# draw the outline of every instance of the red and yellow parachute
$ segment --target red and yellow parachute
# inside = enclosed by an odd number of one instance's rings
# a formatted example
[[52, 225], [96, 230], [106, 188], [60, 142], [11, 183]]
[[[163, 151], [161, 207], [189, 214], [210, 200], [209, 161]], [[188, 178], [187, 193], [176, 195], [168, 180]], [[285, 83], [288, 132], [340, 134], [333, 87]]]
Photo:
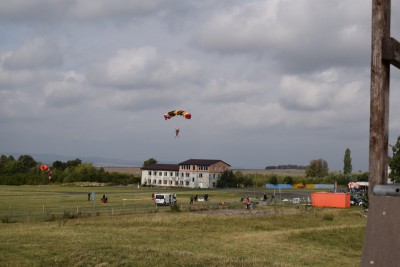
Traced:
[[52, 177], [52, 172], [48, 166], [46, 165], [42, 165], [41, 164], [40, 169], [48, 174], [48, 177], [50, 181]]
[[182, 110], [176, 109], [178, 110], [174, 110], [169, 112], [165, 114], [164, 115], [165, 120], [171, 119], [172, 117], [177, 116], [182, 116], [186, 119], [191, 119], [191, 115], [190, 113], [183, 110]]

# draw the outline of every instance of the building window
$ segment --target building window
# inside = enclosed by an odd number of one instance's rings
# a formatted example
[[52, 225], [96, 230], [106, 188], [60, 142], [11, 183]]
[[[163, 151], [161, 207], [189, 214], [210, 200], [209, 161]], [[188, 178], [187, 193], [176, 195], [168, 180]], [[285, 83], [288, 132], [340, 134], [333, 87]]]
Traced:
[[159, 176], [162, 176], [162, 172], [159, 172]]
[[175, 181], [175, 185], [178, 186], [178, 181]]
[[154, 179], [153, 182], [153, 184], [156, 184], [157, 180]]
[[162, 180], [158, 180], [158, 184], [162, 184]]
[[151, 184], [151, 179], [148, 179], [148, 184]]
[[150, 171], [148, 171], [148, 175], [151, 176], [152, 172]]
[[186, 177], [189, 177], [191, 175], [188, 173], [186, 173]]
[[213, 185], [214, 188], [216, 186], [215, 183], [215, 182], [212, 183]]
[[164, 184], [166, 185], [167, 184], [167, 180], [164, 180], [163, 183]]
[[195, 180], [195, 178], [192, 178], [192, 182], [196, 181]]
[[180, 185], [183, 185], [183, 181], [180, 181]]
[[202, 172], [201, 174], [200, 172], [199, 177], [202, 178], [203, 176]]
[[189, 186], [189, 181], [187, 181], [185, 182], [186, 186]]
[[193, 164], [192, 169], [195, 170], [195, 165], [194, 166]]

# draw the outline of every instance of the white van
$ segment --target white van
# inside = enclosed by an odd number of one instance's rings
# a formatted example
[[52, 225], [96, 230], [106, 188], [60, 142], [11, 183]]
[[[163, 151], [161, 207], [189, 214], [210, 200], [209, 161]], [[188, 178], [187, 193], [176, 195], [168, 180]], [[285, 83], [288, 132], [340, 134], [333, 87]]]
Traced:
[[155, 194], [155, 198], [154, 198], [156, 206], [157, 205], [166, 205], [164, 206], [175, 205], [176, 203], [176, 195], [174, 194], [164, 193], [166, 194]]

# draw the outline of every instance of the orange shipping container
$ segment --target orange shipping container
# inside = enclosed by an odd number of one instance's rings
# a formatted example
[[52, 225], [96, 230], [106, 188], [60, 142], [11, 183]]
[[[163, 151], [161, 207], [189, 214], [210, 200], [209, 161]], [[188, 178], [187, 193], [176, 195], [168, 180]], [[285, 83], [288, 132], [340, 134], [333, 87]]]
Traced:
[[344, 208], [350, 208], [350, 194], [348, 193], [336, 193], [320, 192], [316, 192], [311, 194], [312, 206], [319, 207], [325, 207]]

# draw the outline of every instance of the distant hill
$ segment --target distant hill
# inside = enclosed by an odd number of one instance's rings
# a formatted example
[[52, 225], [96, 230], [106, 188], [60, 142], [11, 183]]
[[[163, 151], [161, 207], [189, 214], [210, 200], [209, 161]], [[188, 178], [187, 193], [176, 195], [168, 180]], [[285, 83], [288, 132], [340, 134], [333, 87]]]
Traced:
[[284, 165], [270, 166], [265, 167], [265, 170], [273, 170], [278, 169], [283, 170], [290, 169], [303, 170], [307, 167], [305, 166], [289, 164], [288, 165]]

